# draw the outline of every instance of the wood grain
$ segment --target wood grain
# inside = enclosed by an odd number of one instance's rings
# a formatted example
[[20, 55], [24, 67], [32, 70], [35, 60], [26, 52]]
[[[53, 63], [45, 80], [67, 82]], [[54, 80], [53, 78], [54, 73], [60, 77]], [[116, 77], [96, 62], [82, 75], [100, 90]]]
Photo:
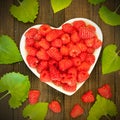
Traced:
[[[54, 14], [49, 0], [39, 0], [39, 12], [37, 17], [35, 20], [34, 24], [30, 23], [26, 23], [26, 24], [19, 21], [12, 16], [11, 15], [9, 11], [11, 4], [17, 4], [17, 0], [0, 0], [0, 35], [4, 34], [8, 35], [15, 40], [16, 43], [19, 49], [19, 47], [20, 39], [23, 32], [29, 27], [33, 25], [38, 24], [46, 23], [52, 25], [50, 26], [58, 27], [66, 21], [72, 18], [81, 17], [90, 19], [97, 23], [99, 25], [103, 32], [104, 38], [103, 48], [107, 45], [112, 43], [116, 44], [119, 48], [120, 50], [120, 26], [113, 27], [106, 24], [101, 20], [98, 14], [98, 11], [100, 7], [100, 5], [96, 5], [96, 6], [89, 4], [87, 0], [73, 0], [73, 1], [70, 6], [63, 10]], [[74, 104], [79, 103], [83, 106], [85, 110], [85, 114], [75, 119], [76, 120], [86, 120], [87, 116], [88, 116], [88, 112], [93, 104], [86, 104], [82, 102], [80, 98], [84, 92], [85, 92], [90, 89], [93, 90], [95, 96], [97, 93], [97, 88], [101, 86], [106, 83], [109, 83], [111, 86], [113, 95], [112, 99], [115, 103], [117, 106], [118, 111], [118, 115], [115, 117], [111, 118], [111, 120], [120, 120], [120, 71], [105, 75], [102, 75], [101, 70], [101, 53], [100, 56], [96, 65], [90, 76], [90, 77], [86, 82], [75, 94], [71, 96], [67, 96], [59, 92], [45, 84], [41, 82], [40, 81], [27, 67], [23, 61], [22, 62], [9, 65], [0, 65], [0, 78], [4, 74], [12, 71], [19, 72], [25, 75], [28, 75], [31, 83], [31, 89], [38, 89], [41, 91], [41, 95], [39, 101], [44, 102], [49, 102], [54, 99], [56, 99], [60, 101], [62, 108], [62, 112], [57, 114], [55, 114], [49, 110], [48, 111], [47, 115], [45, 120], [74, 120], [69, 116], [70, 111]], [[1, 100], [0, 103], [0, 120], [25, 120], [22, 115], [22, 112], [24, 108], [28, 103], [27, 99], [20, 108], [16, 109], [15, 110], [10, 108], [8, 104], [8, 100], [11, 96], [7, 96], [7, 97]], [[107, 0], [104, 4], [108, 6], [113, 11], [120, 2], [119, 0]], [[104, 116], [101, 120], [107, 120]], [[120, 13], [120, 10], [117, 12]], [[0, 96], [2, 95], [1, 93]]]

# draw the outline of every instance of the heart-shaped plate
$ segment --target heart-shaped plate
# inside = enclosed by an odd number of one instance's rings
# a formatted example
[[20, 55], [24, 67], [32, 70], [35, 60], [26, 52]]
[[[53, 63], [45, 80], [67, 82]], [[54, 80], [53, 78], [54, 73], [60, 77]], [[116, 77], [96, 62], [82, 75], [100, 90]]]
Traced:
[[[31, 68], [28, 63], [26, 59], [27, 56], [27, 52], [25, 48], [25, 41], [26, 37], [25, 39], [25, 34], [29, 29], [34, 28], [39, 29], [39, 27], [43, 24], [38, 24], [40, 25], [35, 25], [27, 29], [23, 34], [20, 41], [20, 51], [24, 61], [28, 68], [39, 78], [40, 78], [40, 75], [35, 68]], [[97, 24], [90, 20], [85, 18], [74, 18], [72, 19], [71, 19], [65, 22], [64, 24], [67, 23], [74, 23], [72, 22], [81, 20], [85, 22], [87, 24], [89, 24], [95, 27], [96, 29], [96, 34], [99, 40], [101, 40], [102, 43], [103, 41], [103, 37], [102, 32], [100, 28]], [[85, 81], [81, 83], [77, 83], [77, 87], [75, 91], [74, 92], [70, 92], [66, 91], [61, 87], [60, 86], [56, 86], [54, 83], [50, 82], [46, 82], [46, 84], [47, 84], [53, 88], [67, 95], [69, 95], [69, 96], [74, 94], [85, 82]], [[88, 72], [90, 74], [92, 71], [98, 59], [102, 46], [100, 47], [99, 48], [95, 50], [94, 54], [95, 58], [95, 61], [91, 66]], [[59, 28], [50, 27], [53, 29], [62, 29], [61, 25]]]

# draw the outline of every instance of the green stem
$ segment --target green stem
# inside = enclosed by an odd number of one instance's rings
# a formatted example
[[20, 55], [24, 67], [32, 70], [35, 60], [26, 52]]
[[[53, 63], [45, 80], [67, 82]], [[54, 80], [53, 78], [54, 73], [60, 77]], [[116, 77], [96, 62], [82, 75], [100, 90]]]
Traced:
[[116, 13], [120, 7], [120, 3], [115, 10], [114, 12]]
[[7, 96], [10, 92], [8, 92], [1, 97], [0, 96], [0, 100], [1, 100]]

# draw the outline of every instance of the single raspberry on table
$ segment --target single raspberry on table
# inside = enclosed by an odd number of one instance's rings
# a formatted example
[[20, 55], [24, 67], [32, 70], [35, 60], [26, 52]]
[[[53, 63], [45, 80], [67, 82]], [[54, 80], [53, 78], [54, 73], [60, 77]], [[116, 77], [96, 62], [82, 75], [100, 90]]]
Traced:
[[106, 84], [102, 85], [102, 86], [98, 88], [98, 93], [102, 96], [108, 99], [112, 97], [112, 95], [111, 88], [109, 84]]
[[70, 115], [72, 118], [76, 118], [83, 114], [84, 113], [84, 109], [82, 108], [80, 104], [75, 104], [72, 109], [70, 113]]
[[40, 91], [38, 90], [30, 90], [28, 95], [28, 99], [30, 104], [34, 104], [38, 102], [40, 94]]
[[54, 100], [50, 102], [49, 105], [49, 109], [55, 113], [60, 113], [61, 111], [61, 107], [60, 103], [56, 100]]
[[87, 90], [87, 92], [83, 94], [81, 98], [83, 102], [88, 103], [94, 102], [95, 100], [93, 93], [90, 89], [88, 92]]

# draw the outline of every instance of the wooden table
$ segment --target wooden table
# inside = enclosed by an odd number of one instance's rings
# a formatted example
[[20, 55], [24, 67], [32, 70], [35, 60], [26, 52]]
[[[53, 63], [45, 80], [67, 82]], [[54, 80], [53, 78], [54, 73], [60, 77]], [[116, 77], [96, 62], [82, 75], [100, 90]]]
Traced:
[[[67, 20], [72, 19], [70, 18], [82, 17], [90, 19], [97, 23], [101, 28], [103, 32], [104, 38], [103, 48], [107, 45], [113, 43], [115, 43], [119, 48], [120, 50], [120, 26], [113, 27], [106, 24], [101, 20], [98, 14], [98, 12], [100, 5], [96, 5], [96, 6], [89, 4], [87, 0], [73, 0], [73, 1], [69, 7], [61, 11], [54, 14], [50, 5], [50, 1], [48, 0], [39, 0], [40, 7], [39, 8], [39, 13], [36, 20], [34, 24], [30, 23], [25, 24], [21, 22], [17, 21], [18, 20], [12, 17], [9, 11], [9, 9], [12, 3], [16, 4], [18, 0], [1, 0], [0, 3], [0, 35], [4, 34], [8, 35], [15, 40], [16, 43], [19, 48], [19, 45], [21, 36], [26, 29], [31, 26], [35, 24], [47, 23], [53, 26], [58, 27]], [[96, 96], [97, 92], [97, 88], [101, 86], [106, 83], [110, 84], [112, 89], [113, 96], [112, 99], [115, 103], [117, 106], [118, 111], [118, 115], [117, 116], [112, 118], [112, 120], [120, 120], [120, 71], [115, 72], [110, 74], [104, 75], [101, 72], [101, 54], [99, 58], [99, 59], [93, 71], [90, 76], [90, 77], [86, 82], [74, 95], [70, 96], [65, 95], [59, 92], [45, 84], [39, 81], [39, 80], [27, 67], [23, 61], [18, 63], [7, 65], [0, 65], [0, 78], [4, 74], [12, 71], [19, 72], [25, 75], [28, 75], [30, 79], [31, 85], [31, 89], [38, 89], [41, 91], [41, 95], [39, 101], [45, 102], [49, 102], [54, 99], [55, 99], [59, 100], [62, 106], [62, 112], [57, 114], [55, 114], [49, 110], [48, 111], [46, 118], [46, 120], [72, 120], [72, 119], [69, 114], [69, 113], [71, 109], [75, 103], [80, 103], [85, 109], [85, 114], [75, 119], [78, 120], [86, 120], [90, 107], [94, 104], [86, 104], [82, 102], [80, 98], [81, 98], [82, 94], [90, 89], [93, 90], [93, 91]], [[7, 96], [7, 97], [1, 100], [0, 103], [0, 120], [25, 120], [22, 115], [22, 111], [25, 106], [27, 105], [28, 101], [24, 102], [22, 106], [22, 107], [19, 108], [14, 110], [10, 108], [8, 104], [8, 100], [11, 96]], [[120, 2], [119, 0], [108, 0], [104, 3], [113, 11]], [[102, 120], [106, 120], [106, 118], [102, 118]], [[120, 15], [120, 10], [118, 12]]]

